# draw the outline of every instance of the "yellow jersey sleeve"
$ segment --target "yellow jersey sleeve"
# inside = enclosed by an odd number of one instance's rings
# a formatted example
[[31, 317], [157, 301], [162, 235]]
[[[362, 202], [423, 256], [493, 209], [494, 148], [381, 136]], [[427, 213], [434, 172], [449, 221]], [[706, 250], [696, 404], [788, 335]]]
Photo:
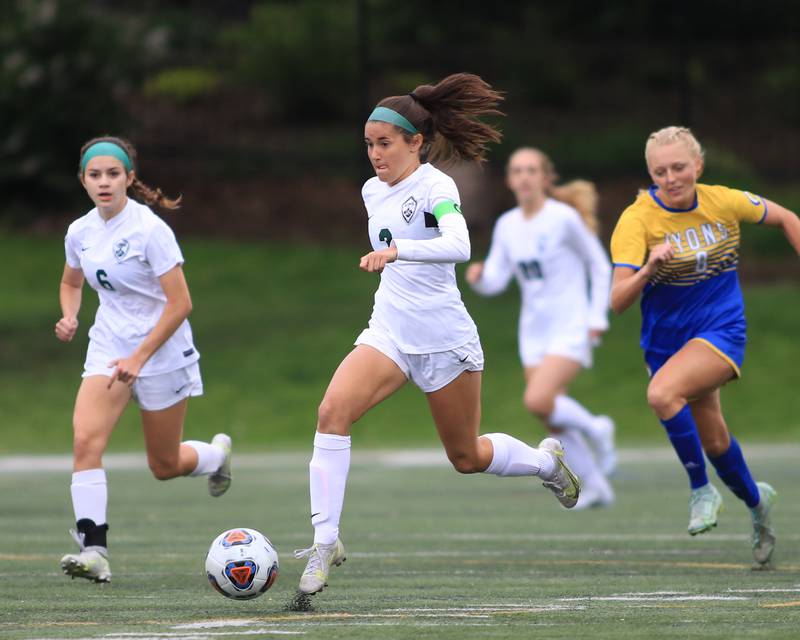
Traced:
[[643, 266], [648, 252], [647, 237], [646, 231], [640, 218], [633, 209], [629, 208], [621, 215], [613, 232], [610, 245], [612, 260], [615, 267], [621, 266], [633, 268], [637, 270]]
[[767, 202], [761, 197], [753, 194], [747, 191], [742, 191], [726, 187], [717, 186], [723, 210], [730, 211], [738, 221], [742, 222], [757, 223], [762, 223], [767, 213]]

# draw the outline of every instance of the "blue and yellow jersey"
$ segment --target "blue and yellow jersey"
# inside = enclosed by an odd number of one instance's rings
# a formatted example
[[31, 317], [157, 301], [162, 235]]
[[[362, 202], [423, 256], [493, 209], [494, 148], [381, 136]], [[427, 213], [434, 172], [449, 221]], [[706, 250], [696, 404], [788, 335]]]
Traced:
[[660, 200], [655, 186], [641, 193], [633, 204], [622, 213], [610, 241], [613, 265], [630, 267], [637, 270], [644, 265], [652, 248], [667, 241], [674, 247], [674, 255], [644, 288], [641, 304], [643, 321], [641, 343], [642, 349], [671, 353], [678, 350], [690, 339], [721, 329], [740, 331], [743, 342], [745, 329], [744, 306], [737, 274], [741, 222], [761, 223], [767, 214], [767, 201], [750, 193], [724, 187], [697, 184], [694, 204], [688, 209], [670, 208]]

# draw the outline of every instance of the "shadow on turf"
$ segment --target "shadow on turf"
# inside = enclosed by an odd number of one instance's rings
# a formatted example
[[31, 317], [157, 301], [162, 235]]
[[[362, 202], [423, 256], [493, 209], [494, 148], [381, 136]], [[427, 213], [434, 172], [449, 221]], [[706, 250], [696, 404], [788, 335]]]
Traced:
[[313, 612], [314, 610], [310, 595], [297, 591], [294, 596], [286, 606], [286, 610], [296, 612]]

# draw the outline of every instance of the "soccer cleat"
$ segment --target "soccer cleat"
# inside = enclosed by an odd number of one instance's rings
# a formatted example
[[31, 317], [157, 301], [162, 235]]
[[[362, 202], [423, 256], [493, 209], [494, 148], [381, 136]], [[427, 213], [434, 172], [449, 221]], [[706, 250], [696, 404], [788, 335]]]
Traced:
[[576, 504], [571, 510], [576, 511], [594, 508], [602, 508], [611, 506], [615, 500], [615, 495], [613, 489], [607, 479], [602, 474], [598, 473], [589, 479], [584, 478], [579, 497]]
[[615, 447], [615, 425], [613, 421], [610, 417], [602, 415], [595, 418], [595, 425], [598, 431], [597, 438], [592, 441], [598, 460], [598, 465], [601, 471], [605, 476], [609, 476], [616, 470], [617, 462], [617, 455]]
[[717, 526], [717, 521], [718, 515], [722, 509], [723, 500], [719, 492], [712, 484], [709, 483], [699, 488], [692, 490], [689, 503], [690, 511], [690, 521], [688, 527], [688, 533], [693, 536], [703, 533]]
[[224, 494], [230, 488], [232, 477], [231, 468], [232, 440], [227, 434], [221, 433], [215, 435], [211, 441], [211, 445], [222, 449], [225, 455], [222, 463], [218, 469], [208, 477], [208, 487], [210, 495], [214, 497], [218, 497]]
[[538, 448], [548, 453], [553, 457], [555, 465], [555, 471], [552, 479], [543, 481], [543, 486], [551, 490], [562, 505], [567, 508], [575, 507], [579, 497], [581, 488], [580, 482], [577, 477], [564, 462], [564, 450], [559, 440], [547, 437], [540, 442]]
[[78, 554], [68, 554], [62, 557], [60, 564], [63, 572], [73, 578], [79, 577], [87, 579], [97, 583], [108, 583], [111, 579], [110, 566], [107, 557], [107, 551], [104, 547], [95, 546], [85, 547], [83, 543], [84, 535], [71, 529], [70, 533], [81, 549]]
[[346, 559], [345, 549], [341, 541], [337, 538], [336, 542], [329, 544], [316, 543], [310, 548], [297, 550], [293, 553], [296, 558], [308, 557], [308, 561], [299, 583], [298, 592], [307, 595], [312, 595], [319, 592], [326, 586], [331, 566], [340, 566]]
[[776, 539], [774, 530], [771, 526], [769, 515], [777, 495], [772, 486], [764, 482], [757, 482], [760, 499], [758, 505], [750, 510], [753, 524], [753, 556], [756, 564], [755, 568], [762, 568], [769, 563], [775, 546]]

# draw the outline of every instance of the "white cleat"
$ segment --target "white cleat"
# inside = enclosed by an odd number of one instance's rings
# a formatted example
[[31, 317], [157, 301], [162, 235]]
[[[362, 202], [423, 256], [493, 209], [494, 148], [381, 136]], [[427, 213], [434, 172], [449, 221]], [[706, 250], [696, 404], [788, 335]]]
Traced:
[[538, 448], [548, 453], [553, 457], [555, 465], [555, 471], [552, 478], [543, 482], [543, 486], [551, 490], [562, 505], [567, 508], [573, 508], [576, 504], [580, 495], [581, 485], [577, 477], [569, 468], [564, 461], [564, 451], [561, 442], [553, 438], [547, 437], [540, 442]]
[[598, 465], [602, 473], [606, 476], [613, 474], [617, 466], [617, 454], [615, 446], [615, 425], [612, 419], [604, 415], [595, 417], [595, 425], [599, 436], [591, 441], [593, 445], [598, 459]]
[[208, 487], [210, 495], [214, 497], [218, 497], [222, 495], [229, 489], [232, 479], [231, 467], [232, 447], [232, 440], [227, 434], [221, 433], [215, 435], [211, 441], [211, 445], [222, 449], [225, 455], [223, 462], [217, 470], [208, 477]]
[[70, 529], [70, 533], [81, 549], [78, 554], [68, 554], [62, 557], [60, 564], [63, 572], [73, 578], [79, 577], [87, 579], [97, 583], [108, 583], [111, 579], [110, 566], [107, 557], [108, 553], [105, 548], [97, 546], [83, 547], [83, 534]]
[[770, 523], [770, 512], [774, 504], [777, 494], [771, 485], [764, 482], [757, 482], [760, 500], [758, 505], [750, 510], [753, 524], [753, 555], [755, 563], [754, 569], [762, 569], [768, 567], [776, 542], [775, 532]]
[[331, 566], [340, 566], [346, 559], [345, 549], [341, 541], [337, 538], [336, 542], [329, 544], [323, 544], [317, 543], [307, 549], [296, 550], [294, 554], [295, 558], [308, 557], [308, 561], [299, 583], [298, 592], [307, 595], [312, 595], [321, 591], [328, 583], [328, 578]]
[[688, 531], [691, 536], [703, 533], [717, 526], [718, 515], [722, 509], [723, 500], [721, 494], [712, 484], [708, 483], [702, 487], [691, 491], [690, 500], [690, 522], [688, 527]]
[[589, 479], [584, 478], [579, 497], [573, 511], [585, 510], [592, 508], [604, 508], [609, 507], [615, 502], [615, 494], [609, 482], [603, 475], [599, 473]]

